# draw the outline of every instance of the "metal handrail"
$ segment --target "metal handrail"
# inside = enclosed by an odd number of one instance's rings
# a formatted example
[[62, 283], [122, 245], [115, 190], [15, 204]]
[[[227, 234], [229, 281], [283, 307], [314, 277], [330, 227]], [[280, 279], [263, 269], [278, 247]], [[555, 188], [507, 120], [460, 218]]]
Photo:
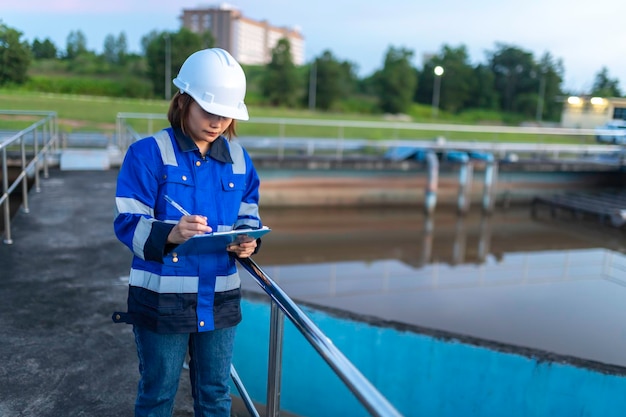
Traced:
[[[478, 133], [512, 133], [534, 135], [568, 135], [586, 137], [594, 134], [592, 129], [553, 128], [545, 127], [521, 127], [458, 125], [417, 123], [382, 122], [342, 120], [291, 119], [277, 118], [251, 118], [248, 123], [267, 124], [275, 124], [279, 126], [278, 135], [274, 137], [249, 137], [241, 136], [236, 139], [249, 150], [277, 152], [279, 157], [283, 157], [286, 151], [294, 151], [311, 157], [315, 152], [322, 153], [334, 152], [340, 160], [345, 152], [353, 150], [357, 152], [367, 149], [375, 150], [379, 155], [392, 148], [405, 147], [419, 148], [425, 151], [445, 152], [452, 150], [490, 152], [498, 156], [512, 154], [548, 155], [554, 158], [562, 158], [569, 155], [612, 155], [621, 153], [624, 148], [618, 145], [598, 144], [523, 143], [444, 140], [395, 139], [387, 140], [347, 139], [340, 133], [338, 138], [291, 138], [284, 135], [284, 127], [289, 125], [300, 126], [317, 126], [336, 127], [341, 130], [346, 127], [377, 128], [396, 130], [473, 132]], [[148, 134], [152, 134], [153, 120], [165, 120], [166, 116], [161, 114], [137, 113], [117, 113], [117, 127], [121, 150], [124, 151], [129, 142], [125, 139], [126, 127], [130, 127], [127, 121], [133, 119], [148, 119]]]
[[[246, 269], [271, 299], [274, 306], [278, 307], [282, 313], [288, 317], [295, 326], [320, 355], [330, 366], [371, 415], [383, 417], [402, 416], [386, 399], [361, 373], [290, 298], [251, 258], [240, 258], [238, 260], [242, 267]], [[268, 385], [268, 408], [266, 416], [278, 417], [280, 392], [280, 388], [275, 386], [270, 382], [280, 380], [280, 361], [273, 367], [269, 366]], [[282, 328], [276, 330], [273, 324], [270, 328], [270, 338], [280, 343], [282, 339]], [[280, 315], [275, 315], [273, 310], [272, 324], [282, 321]], [[270, 349], [270, 357], [272, 354], [272, 349]]]
[[[4, 220], [4, 244], [13, 244], [11, 234], [10, 195], [21, 183], [22, 187], [22, 211], [28, 213], [29, 209], [28, 200], [28, 184], [26, 178], [29, 172], [34, 172], [36, 193], [40, 191], [39, 173], [40, 169], [39, 161], [43, 162], [44, 177], [48, 178], [48, 161], [47, 154], [53, 146], [58, 146], [57, 113], [48, 111], [28, 111], [0, 110], [0, 114], [42, 116], [42, 118], [28, 127], [5, 139], [0, 140], [0, 145], [2, 172], [2, 194], [0, 198], [0, 206], [3, 206]], [[9, 184], [8, 175], [8, 163], [7, 152], [9, 148], [18, 145], [20, 150], [21, 171], [14, 181]], [[26, 139], [27, 134], [32, 134], [32, 159], [27, 162]], [[39, 137], [41, 127], [41, 142]]]

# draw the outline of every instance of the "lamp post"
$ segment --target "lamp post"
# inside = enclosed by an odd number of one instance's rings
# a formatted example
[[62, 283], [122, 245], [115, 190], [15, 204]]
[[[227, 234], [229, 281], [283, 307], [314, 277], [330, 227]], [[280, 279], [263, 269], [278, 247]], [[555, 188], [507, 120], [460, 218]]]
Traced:
[[437, 117], [439, 108], [440, 91], [441, 85], [441, 77], [444, 72], [444, 68], [441, 66], [436, 66], [434, 69], [434, 85], [433, 90], [432, 109], [432, 113], [433, 117]]
[[171, 75], [171, 45], [169, 33], [166, 32], [164, 36], [165, 38], [165, 73], [164, 77], [165, 91], [165, 100], [169, 100], [171, 97], [171, 82], [172, 84]]
[[311, 70], [309, 80], [309, 110], [315, 110], [316, 104], [316, 94], [317, 86], [316, 88], [317, 80], [317, 70], [316, 61], [314, 60], [311, 66]]
[[543, 112], [545, 96], [546, 82], [546, 75], [542, 72], [541, 74], [538, 97], [536, 113], [536, 120], [539, 124], [542, 120]]

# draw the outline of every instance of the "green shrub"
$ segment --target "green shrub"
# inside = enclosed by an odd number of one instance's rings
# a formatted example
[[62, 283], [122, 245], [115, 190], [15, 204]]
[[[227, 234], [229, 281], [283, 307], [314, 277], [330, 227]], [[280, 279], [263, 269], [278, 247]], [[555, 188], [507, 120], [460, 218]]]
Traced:
[[152, 89], [150, 83], [138, 77], [126, 77], [119, 80], [111, 78], [87, 77], [75, 77], [34, 75], [27, 82], [22, 88], [29, 91], [64, 94], [71, 94], [101, 96], [139, 98], [152, 98]]

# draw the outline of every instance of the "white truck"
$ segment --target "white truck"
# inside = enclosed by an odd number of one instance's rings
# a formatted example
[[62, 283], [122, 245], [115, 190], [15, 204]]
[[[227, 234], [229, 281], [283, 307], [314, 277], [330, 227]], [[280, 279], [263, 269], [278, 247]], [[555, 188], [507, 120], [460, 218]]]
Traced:
[[595, 135], [597, 142], [601, 143], [620, 144], [626, 144], [626, 120], [612, 120], [603, 125], [595, 128]]

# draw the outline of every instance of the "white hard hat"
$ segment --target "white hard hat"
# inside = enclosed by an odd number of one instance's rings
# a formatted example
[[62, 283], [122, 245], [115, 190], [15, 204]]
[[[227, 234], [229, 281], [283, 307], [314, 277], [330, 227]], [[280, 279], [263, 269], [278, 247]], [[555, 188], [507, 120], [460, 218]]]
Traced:
[[246, 79], [243, 70], [237, 61], [225, 50], [218, 48], [199, 50], [189, 56], [183, 64], [177, 76], [173, 81], [174, 85], [179, 88], [181, 93], [187, 93], [207, 112], [224, 117], [243, 120], [248, 120], [249, 116], [244, 100], [246, 89]]

